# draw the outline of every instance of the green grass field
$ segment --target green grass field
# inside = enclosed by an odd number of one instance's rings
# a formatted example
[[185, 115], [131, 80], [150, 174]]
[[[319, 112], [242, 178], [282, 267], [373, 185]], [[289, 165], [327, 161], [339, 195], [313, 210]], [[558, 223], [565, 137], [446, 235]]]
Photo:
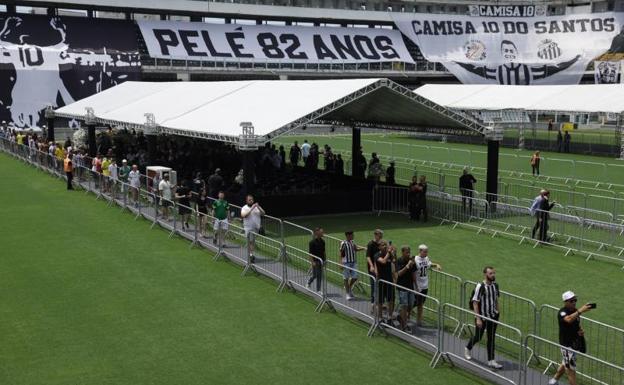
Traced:
[[[207, 252], [189, 248], [188, 243], [176, 238], [169, 240], [163, 230], [150, 230], [148, 223], [109, 207], [89, 194], [65, 191], [64, 182], [0, 154], [0, 172], [5, 181], [0, 187], [3, 204], [0, 210], [0, 292], [0, 384], [15, 385], [52, 384], [264, 384], [343, 384], [347, 383], [376, 384], [407, 376], [434, 384], [481, 384], [479, 380], [449, 366], [431, 370], [428, 366], [430, 358], [391, 338], [367, 338], [364, 325], [332, 313], [313, 313], [314, 303], [299, 295], [275, 293], [276, 284], [266, 279], [240, 276], [240, 268], [226, 262], [213, 262]], [[380, 358], [390, 363], [380, 370]], [[434, 256], [440, 251], [434, 242]], [[510, 280], [503, 271], [502, 281]], [[445, 257], [442, 262], [453, 268]]]
[[[392, 158], [397, 159], [397, 163], [406, 159], [417, 159], [436, 162], [456, 164], [459, 172], [464, 165], [482, 168], [486, 167], [487, 155], [485, 146], [455, 143], [443, 143], [416, 139], [409, 136], [397, 134], [363, 134], [362, 139], [362, 146], [367, 157], [373, 152]], [[553, 152], [542, 152], [541, 174], [547, 176], [571, 178], [598, 182], [624, 184], [624, 162], [609, 158], [575, 154], [568, 154]], [[327, 143], [338, 153], [351, 152], [351, 136], [307, 136], [303, 135], [295, 137], [287, 136], [278, 138], [275, 142], [284, 145], [288, 149], [295, 139], [302, 143], [304, 139], [316, 142], [321, 146]], [[530, 157], [533, 151], [512, 149], [500, 147], [500, 170], [512, 170], [517, 173], [531, 173], [529, 162]], [[436, 164], [435, 168], [444, 170], [446, 168]], [[482, 170], [473, 170], [474, 174], [479, 174]], [[505, 173], [501, 171], [501, 177], [506, 177]], [[349, 154], [345, 159], [351, 159]]]
[[[572, 255], [566, 256], [558, 249], [543, 247], [534, 249], [527, 245], [518, 245], [517, 241], [501, 237], [491, 238], [486, 235], [477, 235], [475, 231], [438, 225], [434, 220], [427, 224], [410, 222], [405, 216], [390, 214], [383, 214], [379, 217], [366, 214], [297, 218], [293, 220], [302, 225], [310, 227], [322, 226], [328, 234], [343, 240], [345, 229], [353, 229], [356, 233], [356, 242], [365, 245], [372, 237], [372, 233], [375, 228], [382, 228], [385, 232], [384, 238], [392, 241], [395, 246], [410, 245], [414, 251], [422, 242], [429, 246], [431, 260], [441, 263], [444, 271], [468, 280], [478, 281], [482, 279], [482, 268], [487, 265], [493, 265], [497, 270], [497, 276], [501, 289], [533, 300], [538, 306], [542, 304], [561, 305], [561, 293], [567, 290], [574, 290], [582, 302], [601, 302], [599, 309], [587, 315], [592, 318], [623, 328], [621, 315], [624, 310], [624, 303], [620, 301], [611, 301], [613, 291], [622, 281], [624, 273], [619, 266], [608, 262], [594, 261], [585, 262], [584, 258]], [[361, 254], [359, 260], [360, 267], [365, 272], [365, 256]], [[338, 261], [337, 255], [329, 255], [328, 257]]]

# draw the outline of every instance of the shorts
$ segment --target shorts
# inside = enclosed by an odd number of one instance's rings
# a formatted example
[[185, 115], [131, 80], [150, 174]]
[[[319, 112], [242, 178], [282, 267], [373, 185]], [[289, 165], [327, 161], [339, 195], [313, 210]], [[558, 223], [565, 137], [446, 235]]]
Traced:
[[566, 369], [576, 370], [576, 352], [575, 352], [570, 348], [562, 347], [561, 350], [563, 360], [562, 361], [562, 362]]
[[343, 269], [343, 278], [346, 279], [356, 279], [358, 278], [358, 274], [356, 270], [356, 263], [354, 262], [346, 262], [342, 265], [346, 268]]
[[207, 215], [208, 213], [206, 206], [197, 206], [197, 211], [201, 214]]
[[218, 219], [215, 218], [213, 227], [214, 231], [223, 230], [223, 231], [227, 231], [229, 227], [229, 223], [227, 218], [222, 220]]
[[[172, 202], [163, 198], [161, 198], [161, 203], [162, 207], [168, 207], [172, 206]], [[155, 198], [158, 199], [158, 197]], [[158, 202], [157, 200], [156, 202]]]
[[403, 290], [399, 290], [399, 305], [404, 306], [411, 308], [414, 306], [414, 300], [415, 296], [413, 292]]
[[255, 240], [256, 234], [258, 234], [259, 230], [259, 228], [244, 228], [244, 232], [246, 237], [249, 241], [254, 242]]
[[191, 213], [191, 209], [188, 207], [183, 205], [179, 205], [178, 207], [178, 211], [180, 215], [190, 214]]
[[394, 302], [394, 286], [387, 283], [382, 282], [378, 282], [378, 293], [379, 303], [390, 302]]
[[[423, 306], [426, 301], [426, 297], [418, 295], [415, 295], [415, 305], [418, 306]], [[417, 291], [417, 292], [421, 294], [426, 295], [428, 294], [428, 289], [424, 289]]]

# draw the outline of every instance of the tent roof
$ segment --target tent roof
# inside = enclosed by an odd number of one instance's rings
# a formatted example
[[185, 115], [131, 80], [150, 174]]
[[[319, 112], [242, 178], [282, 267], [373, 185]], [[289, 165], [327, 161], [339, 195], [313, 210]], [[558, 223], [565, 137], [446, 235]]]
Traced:
[[619, 113], [624, 111], [624, 84], [602, 85], [559, 85], [527, 86], [489, 85], [445, 85], [429, 84], [416, 89], [415, 93], [448, 108], [466, 110], [488, 110], [521, 109], [529, 111], [553, 111], [565, 113], [580, 113], [603, 112]]
[[237, 143], [241, 132], [240, 122], [251, 122], [254, 127], [254, 133], [262, 142], [317, 120], [374, 125], [380, 127], [410, 129], [438, 127], [483, 132], [484, 128], [477, 122], [466, 115], [448, 110], [415, 94], [410, 90], [386, 79], [349, 79], [343, 80], [263, 81], [183, 82], [127, 82], [56, 110], [57, 116], [87, 120], [86, 108], [92, 108], [95, 122], [142, 129], [146, 127], [146, 113], [154, 114], [156, 131]]

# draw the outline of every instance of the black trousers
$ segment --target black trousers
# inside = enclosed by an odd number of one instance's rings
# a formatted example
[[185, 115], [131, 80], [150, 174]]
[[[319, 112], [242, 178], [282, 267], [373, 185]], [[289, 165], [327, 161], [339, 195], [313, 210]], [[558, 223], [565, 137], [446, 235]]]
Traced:
[[[486, 340], [488, 361], [494, 360], [495, 356], [495, 337], [497, 326], [497, 324], [491, 321], [483, 319], [482, 326], [480, 329], [476, 324], [476, 319], [475, 322], [475, 334], [466, 347], [470, 350], [483, 338], [483, 334], [487, 333], [487, 342]], [[491, 319], [498, 321], [498, 314]]]
[[539, 215], [540, 214], [536, 215], [536, 221], [532, 229], [532, 238], [535, 239], [535, 236], [538, 230], [540, 229], [541, 225], [541, 220]]
[[549, 228], [548, 223], [548, 219], [549, 218], [545, 217], [541, 220], [539, 231], [539, 237], [540, 241], [546, 242], [548, 239], [548, 230]]
[[537, 174], [539, 176], [540, 174], [539, 165], [535, 165], [537, 166], [532, 166], [532, 174], [535, 175]]
[[323, 274], [323, 267], [321, 263], [315, 262], [312, 265], [312, 275], [308, 281], [308, 285], [311, 285], [314, 280], [316, 280], [316, 291], [320, 291], [321, 290], [321, 286]]
[[67, 182], [67, 190], [73, 190], [73, 184], [72, 186], [73, 176], [73, 172], [69, 171], [71, 172], [66, 172]]
[[466, 210], [466, 201], [468, 201], [469, 207], [469, 211], [472, 212], [472, 206], [473, 204], [472, 199], [473, 195], [472, 191], [465, 189], [461, 188], [463, 189], [460, 189], [462, 197], [462, 203], [464, 211]]
[[428, 220], [427, 206], [421, 203], [417, 206], [415, 214], [415, 220], [419, 222], [420, 218], [421, 212], [423, 216], [423, 221], [425, 222], [429, 221]]

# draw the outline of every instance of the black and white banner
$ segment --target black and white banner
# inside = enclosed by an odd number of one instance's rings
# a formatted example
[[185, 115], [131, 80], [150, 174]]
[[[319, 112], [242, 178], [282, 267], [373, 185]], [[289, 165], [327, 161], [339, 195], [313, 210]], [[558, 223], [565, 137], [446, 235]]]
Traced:
[[127, 80], [138, 80], [140, 65], [137, 41], [133, 37], [134, 25], [130, 22], [122, 21], [65, 17], [61, 18], [44, 16], [0, 14], [0, 99], [0, 119], [18, 128], [29, 128], [40, 127], [45, 124], [43, 112], [47, 104], [56, 107], [63, 106]]
[[601, 13], [545, 17], [477, 17], [454, 15], [408, 14], [392, 13], [395, 23], [403, 33], [418, 45], [427, 60], [441, 63], [463, 83], [528, 85], [533, 84], [577, 84], [591, 61], [605, 53], [615, 54], [624, 53], [624, 33], [622, 29], [624, 13]]
[[622, 65], [622, 61], [594, 61], [594, 78], [596, 84], [609, 84], [622, 83], [621, 73]]
[[150, 56], [155, 58], [224, 61], [222, 60], [273, 62], [340, 63], [394, 62], [413, 62], [399, 31], [386, 29], [285, 26], [221, 24], [211, 24], [195, 22], [155, 21], [137, 21], [147, 46]]

